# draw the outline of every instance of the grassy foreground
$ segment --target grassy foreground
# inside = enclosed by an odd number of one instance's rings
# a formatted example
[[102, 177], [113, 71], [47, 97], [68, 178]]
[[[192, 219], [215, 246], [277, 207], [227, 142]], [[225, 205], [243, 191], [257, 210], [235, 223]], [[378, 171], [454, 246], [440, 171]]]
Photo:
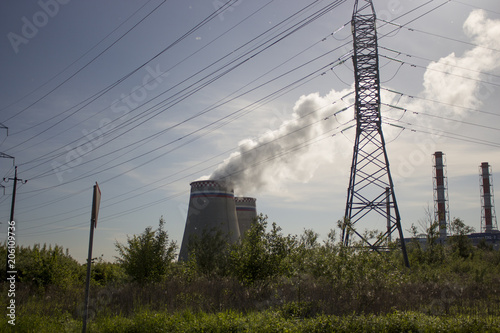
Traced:
[[[313, 231], [307, 230], [300, 236], [283, 235], [275, 224], [266, 229], [266, 219], [262, 218], [254, 224], [240, 244], [227, 245], [223, 238], [207, 233], [193, 245], [193, 254], [187, 262], [176, 262], [171, 258], [176, 246], [167, 245], [167, 235], [147, 229], [141, 236], [129, 238], [128, 247], [121, 247], [123, 254], [118, 262], [112, 263], [96, 260], [93, 264], [89, 303], [88, 332], [500, 332], [500, 251], [494, 251], [487, 243], [473, 247], [463, 232], [453, 236], [444, 246], [436, 242], [437, 228], [428, 229], [427, 246], [421, 247], [419, 242], [412, 242], [408, 248], [411, 269], [404, 267], [400, 250], [380, 254], [363, 247], [346, 247], [336, 242], [334, 230], [322, 244]], [[15, 297], [11, 291], [11, 284], [4, 275], [0, 280], [0, 304], [4, 304], [4, 313], [0, 318], [0, 332], [82, 332], [83, 301], [86, 269], [57, 246], [36, 245], [28, 248], [17, 247]], [[9, 324], [5, 305], [15, 300], [15, 327]], [[0, 267], [7, 250], [5, 245], [0, 247]], [[158, 254], [150, 249], [166, 249]], [[398, 243], [390, 243], [391, 248], [397, 249]]]
[[[500, 332], [500, 318], [492, 316], [485, 317], [457, 316], [433, 316], [415, 312], [396, 312], [384, 315], [363, 315], [331, 316], [321, 315], [310, 318], [300, 318], [291, 313], [280, 310], [268, 310], [246, 314], [234, 312], [226, 312], [213, 314], [185, 312], [172, 314], [159, 312], [142, 311], [129, 318], [118, 316], [102, 317], [88, 323], [88, 332], [221, 332], [391, 332]], [[16, 327], [9, 328], [3, 317], [0, 324], [4, 331], [29, 332], [81, 332], [82, 322], [65, 315], [43, 318], [36, 315], [27, 315], [17, 319]]]

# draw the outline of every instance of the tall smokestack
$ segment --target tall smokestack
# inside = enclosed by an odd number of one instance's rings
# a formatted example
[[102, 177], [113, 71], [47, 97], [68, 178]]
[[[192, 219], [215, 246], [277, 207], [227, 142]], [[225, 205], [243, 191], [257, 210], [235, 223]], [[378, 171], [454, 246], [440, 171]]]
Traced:
[[236, 210], [239, 228], [241, 237], [243, 237], [246, 231], [250, 229], [252, 223], [256, 220], [257, 216], [256, 205], [256, 199], [249, 197], [236, 197], [235, 200]]
[[194, 236], [200, 236], [205, 229], [208, 232], [219, 230], [226, 235], [229, 243], [234, 243], [238, 241], [240, 235], [236, 213], [236, 209], [233, 188], [225, 181], [207, 180], [205, 181], [196, 181], [191, 183], [191, 192], [185, 229], [179, 256], [179, 260], [187, 260], [189, 251], [188, 247], [190, 238]]
[[498, 229], [497, 224], [495, 212], [493, 192], [493, 185], [491, 173], [491, 168], [487, 162], [483, 162], [480, 166], [480, 180], [481, 202], [481, 208], [482, 206], [481, 215], [481, 227], [482, 231], [488, 233]]
[[440, 239], [443, 243], [446, 239], [447, 233], [447, 226], [449, 222], [448, 192], [446, 172], [444, 160], [444, 154], [439, 151], [433, 155], [434, 159], [434, 173], [433, 178], [434, 192], [434, 208], [435, 220], [439, 222], [440, 234]]

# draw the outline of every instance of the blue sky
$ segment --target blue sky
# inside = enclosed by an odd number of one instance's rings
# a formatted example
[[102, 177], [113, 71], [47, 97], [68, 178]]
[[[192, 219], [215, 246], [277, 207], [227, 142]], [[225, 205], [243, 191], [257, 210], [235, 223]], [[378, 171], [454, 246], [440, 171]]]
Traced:
[[[81, 263], [86, 257], [92, 186], [97, 180], [103, 195], [93, 254], [113, 261], [114, 243], [156, 224], [163, 215], [170, 235], [180, 245], [186, 217], [190, 182], [210, 174], [244, 144], [250, 145], [286, 135], [287, 131], [308, 126], [311, 130], [302, 136], [281, 138], [284, 153], [296, 142], [311, 143], [305, 148], [252, 167], [255, 186], [239, 186], [237, 193], [256, 197], [258, 210], [282, 227], [285, 233], [300, 234], [306, 228], [315, 230], [323, 239], [344, 213], [354, 130], [348, 128], [353, 115], [352, 108], [332, 117], [328, 116], [352, 103], [353, 72], [351, 60], [339, 61], [353, 49], [349, 23], [354, 1], [238, 1], [194, 31], [187, 33], [223, 5], [223, 1], [43, 1], [7, 1], [0, 3], [0, 56], [1, 60], [0, 123], [9, 128], [0, 130], [0, 151], [15, 157], [20, 178], [30, 180], [18, 188], [16, 207], [17, 241], [24, 246], [42, 243], [63, 245]], [[478, 165], [487, 160], [492, 166], [494, 183], [500, 167], [498, 112], [500, 77], [500, 7], [495, 0], [468, 1], [374, 0], [377, 13], [383, 103], [406, 109], [383, 106], [385, 136], [404, 230], [425, 219], [425, 209], [433, 209], [431, 154], [439, 149], [446, 154], [450, 213], [479, 231], [480, 211]], [[10, 211], [12, 180], [0, 200], [0, 237], [5, 237]], [[333, 9], [279, 41], [276, 36], [330, 3]], [[2, 177], [13, 177], [13, 160], [0, 159]], [[383, 229], [383, 222], [369, 221], [366, 228]], [[217, 68], [239, 64], [219, 77]], [[397, 27], [413, 20], [406, 28]]]

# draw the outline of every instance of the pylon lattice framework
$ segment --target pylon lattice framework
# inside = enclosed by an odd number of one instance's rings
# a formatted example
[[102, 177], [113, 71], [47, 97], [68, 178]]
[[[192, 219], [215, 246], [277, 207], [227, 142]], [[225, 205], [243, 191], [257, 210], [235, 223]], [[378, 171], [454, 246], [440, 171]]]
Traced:
[[[354, 49], [353, 62], [355, 73], [355, 84], [356, 96], [355, 107], [357, 126], [345, 214], [345, 219], [342, 232], [342, 241], [347, 247], [350, 242], [350, 238], [356, 235], [373, 250], [379, 251], [385, 248], [388, 240], [393, 232], [398, 231], [405, 264], [409, 266], [399, 212], [398, 208], [381, 126], [380, 99], [380, 88], [379, 67], [375, 11], [371, 0], [362, 0], [365, 4], [358, 8], [358, 0], [356, 0], [352, 20], [352, 26]], [[367, 217], [367, 215], [374, 215], [379, 218], [383, 217], [388, 226], [386, 232], [373, 243], [356, 230], [360, 220]]]

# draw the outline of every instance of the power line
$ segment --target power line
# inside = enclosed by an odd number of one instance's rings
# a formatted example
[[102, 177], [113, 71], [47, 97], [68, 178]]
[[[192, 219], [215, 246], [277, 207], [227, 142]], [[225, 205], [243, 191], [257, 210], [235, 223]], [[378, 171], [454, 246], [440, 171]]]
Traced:
[[[45, 159], [53, 158], [53, 156], [46, 156]], [[405, 14], [400, 16], [401, 17], [409, 13], [409, 12]], [[64, 152], [60, 154], [65, 154], [65, 152]], [[116, 128], [115, 130], [117, 130]], [[77, 141], [76, 139], [75, 141]]]
[[[252, 13], [250, 14], [241, 21], [237, 23], [214, 39], [178, 62], [165, 71], [168, 72], [196, 54], [226, 34], [231, 31], [236, 27], [241, 24], [254, 15], [259, 12], [273, 2], [275, 0], [271, 0], [265, 4]], [[84, 122], [96, 116], [109, 108], [104, 108], [81, 121], [71, 126], [64, 129], [63, 131], [33, 145], [22, 150], [30, 149], [40, 144], [60, 135], [66, 132]], [[116, 84], [110, 86], [105, 90], [101, 93], [96, 94], [92, 96], [88, 99], [83, 102], [87, 102], [73, 113], [75, 113], [79, 111], [87, 106], [102, 96], [116, 86]], [[142, 88], [154, 81], [158, 79], [154, 77], [146, 83], [144, 83], [139, 87]], [[118, 102], [122, 102], [131, 96], [134, 92], [130, 92], [129, 94], [118, 100]], [[44, 159], [48, 159], [52, 157], [45, 156]], [[144, 105], [147, 103], [151, 102], [151, 99], [143, 104]], [[80, 140], [79, 138], [73, 142]], [[32, 161], [25, 163], [30, 163], [34, 161]], [[118, 83], [120, 83], [124, 80], [122, 80]]]
[[[280, 89], [243, 108], [237, 110], [221, 118], [191, 132], [183, 137], [184, 138], [208, 128], [217, 123], [233, 115], [235, 115], [246, 109], [260, 105], [262, 101], [264, 101], [294, 86], [304, 80], [314, 76], [317, 77], [322, 75], [322, 73], [316, 74], [333, 65], [330, 63], [296, 81], [291, 83]], [[114, 165], [103, 170], [97, 171], [90, 174], [73, 179], [69, 181], [41, 189], [34, 190], [24, 193], [35, 193], [59, 187], [92, 176], [117, 167], [148, 154], [152, 152], [171, 145], [179, 141], [179, 138], [168, 142], [152, 151], [149, 151], [140, 155]], [[180, 147], [176, 147], [155, 157], [140, 165], [114, 176], [100, 183], [103, 184], [109, 181], [127, 173], [135, 169], [151, 162]], [[205, 135], [209, 133], [208, 131]], [[199, 139], [199, 137], [194, 139]]]
[[[217, 104], [184, 120], [168, 127], [167, 128], [140, 140], [141, 141], [150, 140], [148, 139], [154, 138], [164, 133], [185, 123], [201, 116], [209, 112], [217, 109], [231, 101], [236, 99], [256, 90], [289, 74], [327, 55], [334, 51], [329, 51], [313, 59], [271, 79], [247, 91], [221, 103]], [[318, 73], [331, 66], [335, 67], [335, 61], [319, 68], [308, 75], [295, 82], [299, 82], [306, 79], [315, 73]], [[41, 174], [33, 176], [32, 179], [35, 179], [51, 175], [53, 171], [49, 170]], [[206, 127], [203, 127], [189, 134], [170, 142], [169, 144], [173, 143], [190, 135]], [[132, 145], [138, 144], [135, 142], [130, 145], [117, 149], [113, 153], [128, 148]], [[84, 164], [89, 163], [100, 158], [100, 156], [91, 160], [84, 162]], [[245, 109], [245, 108], [237, 110], [231, 114], [235, 114]], [[344, 60], [337, 60], [337, 65], [343, 63]], [[268, 95], [266, 98], [275, 94], [275, 93]], [[113, 140], [122, 135], [120, 135], [112, 139]], [[225, 116], [218, 121], [225, 119]], [[210, 126], [214, 123], [207, 125]], [[108, 144], [111, 140], [107, 142]]]
[[442, 105], [449, 106], [454, 108], [458, 108], [463, 110], [481, 113], [486, 114], [491, 116], [495, 116], [500, 117], [500, 114], [495, 113], [477, 109], [458, 105], [441, 101], [431, 99], [419, 96], [406, 94], [401, 92], [382, 87], [381, 88], [381, 89], [392, 93], [398, 95], [405, 96], [411, 99], [417, 99], [426, 101]]
[[[85, 100], [65, 111], [69, 111], [79, 105], [84, 104], [75, 112], [79, 111], [93, 102], [115, 87], [125, 79], [129, 77], [131, 73], [128, 75]], [[230, 28], [213, 40], [187, 57], [170, 67], [167, 72], [180, 64], [212, 43], [255, 14], [275, 0], [271, 0], [256, 11], [247, 16], [246, 18]], [[109, 108], [109, 106], [93, 114], [80, 122], [65, 129], [61, 132], [31, 146], [24, 149], [25, 150], [36, 146], [59, 135], [96, 116]], [[50, 153], [46, 154], [42, 157], [36, 158], [22, 164], [28, 164], [43, 159], [52, 159], [66, 153], [63, 152], [55, 156], [48, 155], [62, 149], [63, 148], [59, 148]], [[154, 77], [152, 79], [144, 83], [140, 87], [142, 88], [158, 78]], [[119, 103], [127, 99], [132, 93], [132, 92], [118, 100]], [[70, 144], [74, 143], [85, 137], [81, 137], [69, 143]], [[112, 123], [122, 118], [122, 116], [110, 122]], [[87, 134], [92, 135], [96, 130], [95, 130]], [[157, 98], [155, 98], [144, 103], [145, 104]], [[134, 109], [139, 109], [142, 105]]]
[[[287, 155], [298, 150], [303, 149], [334, 136], [341, 132], [331, 134], [331, 133], [339, 130], [343, 125], [341, 125], [333, 129], [329, 130], [318, 136], [296, 145], [269, 158], [255, 162], [247, 167], [235, 171], [230, 175], [235, 175], [253, 167], [270, 162], [276, 159]], [[136, 207], [108, 216], [101, 218], [102, 223], [112, 219], [127, 215], [134, 212], [139, 211], [164, 202], [176, 197], [180, 196], [186, 193], [186, 191], [182, 191], [166, 198], [159, 199], [159, 200]], [[28, 236], [37, 235], [50, 232], [53, 233], [69, 231], [73, 230], [62, 230], [59, 228], [32, 233], [23, 234], [23, 236]], [[78, 223], [68, 227], [76, 227], [86, 224], [84, 223]], [[49, 223], [50, 224], [66, 221], [68, 219], [61, 219], [61, 220]], [[179, 178], [182, 179], [186, 178], [190, 175]], [[81, 216], [83, 213], [73, 217]], [[35, 227], [30, 227], [31, 231]], [[177, 180], [170, 182], [171, 184]]]
[[[458, 77], [482, 83], [496, 86], [500, 87], [500, 84], [495, 83], [469, 77], [437, 69], [432, 67], [427, 66], [427, 67], [404, 61], [380, 54], [379, 55], [379, 56], [387, 59], [392, 61], [400, 63], [404, 65], [406, 64], [412, 66], [410, 67], [425, 69], [423, 70], [428, 70]], [[438, 63], [436, 63], [441, 65], [448, 66], [447, 64]]]
[[[129, 16], [121, 23], [114, 29], [109, 33], [82, 55], [67, 66], [59, 72], [53, 76], [45, 82], [30, 92], [21, 97], [15, 101], [5, 106], [0, 108], [0, 112], [16, 104], [34, 93], [39, 90], [58, 77], [66, 71], [83, 58], [103, 42], [116, 31], [126, 23], [142, 9], [153, 0], [149, 0], [141, 6]], [[25, 109], [20, 111], [12, 116], [6, 119], [5, 121], [9, 121], [23, 112], [28, 109]], [[126, 35], [130, 31], [127, 31], [122, 37]], [[91, 63], [87, 63], [84, 67], [88, 66]]]
[[[261, 7], [256, 11], [247, 16], [246, 18], [235, 25], [201, 48], [194, 52], [190, 55], [169, 68], [167, 72], [188, 59], [192, 56], [200, 51], [224, 35], [250, 17], [274, 1], [275, 0], [271, 0], [266, 4]], [[61, 134], [71, 129], [110, 108], [108, 107], [93, 114], [82, 121], [74, 125], [64, 129], [63, 131], [44, 140], [36, 143], [32, 146], [26, 148], [22, 150], [32, 148]], [[88, 99], [82, 102], [87, 102], [76, 111], [79, 111], [116, 86], [116, 84], [109, 86], [104, 90], [99, 93], [92, 96]], [[57, 151], [63, 149], [61, 148], [55, 150], [51, 153], [46, 154], [42, 157], [36, 158], [29, 161], [22, 163], [27, 164], [40, 160], [55, 159], [53, 158], [59, 157], [63, 154], [65, 154], [65, 152], [60, 153], [56, 155], [48, 155]], [[149, 84], [158, 78], [154, 77], [149, 80], [149, 81], [144, 83], [140, 86], [141, 88]], [[117, 101], [122, 102], [131, 96], [132, 92]], [[84, 138], [85, 137], [80, 137], [69, 143], [72, 144]], [[144, 104], [148, 103], [157, 98], [156, 97], [144, 103]], [[121, 116], [111, 122], [112, 123], [122, 118]], [[97, 130], [95, 130], [87, 134], [91, 135]], [[142, 106], [139, 106], [133, 110], [140, 108]], [[117, 83], [120, 83], [124, 80], [122, 80]]]
[[404, 112], [409, 111], [416, 115], [421, 115], [434, 118], [455, 122], [476, 127], [493, 130], [498, 131], [500, 131], [500, 128], [496, 127], [489, 126], [481, 124], [474, 123], [462, 120], [446, 117], [428, 113], [420, 111], [417, 111], [406, 108], [394, 106], [386, 103], [380, 103], [383, 105], [389, 106], [389, 107], [403, 110]]
[[[29, 109], [52, 93], [70, 80], [87, 67], [122, 39], [130, 32], [134, 29], [140, 24], [161, 6], [167, 1], [164, 0], [158, 5], [137, 23], [134, 25], [116, 40], [111, 44], [74, 73], [60, 83], [55, 87], [41, 97], [36, 100], [26, 107], [4, 121], [6, 121], [11, 119]], [[56, 117], [52, 117], [42, 122], [13, 134], [14, 135], [24, 132], [37, 126], [42, 124], [55, 118]], [[86, 55], [89, 51], [83, 55]], [[65, 68], [63, 71], [67, 70]]]
[[[445, 5], [450, 1], [446, 0], [446, 1], [427, 11], [414, 18], [401, 26], [385, 34], [381, 34], [378, 38], [379, 40], [383, 38], [388, 36], [394, 32], [399, 30], [403, 27], [407, 26], [408, 24], [412, 23], [444, 6]], [[426, 5], [434, 2], [434, 0], [430, 0], [425, 3], [412, 9], [409, 11], [395, 18], [391, 21], [389, 22], [378, 19], [377, 20], [385, 22], [386, 23], [379, 27], [381, 28], [388, 24], [392, 24], [394, 21], [399, 19], [416, 11], [421, 8], [425, 7]]]
[[[185, 97], [176, 100], [167, 106], [163, 106], [160, 110], [160, 105], [163, 101], [157, 104], [148, 110], [153, 110], [155, 107], [157, 111], [153, 116], [149, 116], [146, 120], [142, 120], [141, 122], [126, 130], [127, 132], [135, 128], [163, 112], [167, 109], [172, 107], [177, 104], [181, 101], [187, 97]], [[293, 69], [292, 71], [297, 69], [314, 61], [334, 51], [334, 50], [325, 53], [320, 56], [313, 59], [313, 60], [309, 61], [304, 64]], [[116, 136], [110, 140], [100, 145], [99, 148], [101, 148], [107, 144], [125, 134], [127, 133], [123, 131], [123, 133]], [[197, 114], [189, 118], [185, 121], [183, 123], [190, 120], [200, 116], [205, 113], [214, 109], [215, 107]], [[112, 134], [125, 126], [124, 124], [120, 127], [115, 128], [105, 134], [108, 136]], [[61, 156], [67, 152], [62, 152], [55, 156], [51, 156], [49, 155], [44, 157], [44, 159], [51, 159], [58, 156]], [[146, 114], [142, 112], [142, 116], [136, 116], [128, 122], [135, 121], [146, 116]], [[189, 96], [195, 92], [202, 88], [206, 86], [205, 82], [201, 87], [196, 87], [194, 92], [193, 91], [189, 92]], [[242, 61], [244, 62], [254, 57], [256, 55], [252, 55]], [[338, 46], [335, 50], [336, 50], [343, 46]], [[33, 177], [38, 179], [39, 175]], [[48, 171], [43, 174], [45, 174], [52, 171]], [[264, 50], [260, 50], [259, 53], [263, 51]], [[71, 143], [77, 142], [76, 140]], [[27, 164], [32, 162], [26, 162]], [[284, 38], [283, 36], [280, 40]], [[86, 142], [82, 144], [83, 146]], [[325, 8], [322, 9], [325, 11]], [[286, 73], [292, 72], [290, 71]], [[282, 76], [287, 73], [281, 75]], [[162, 131], [165, 132], [166, 130]], [[238, 64], [239, 65], [242, 63]]]
[[[100, 91], [102, 92], [113, 87], [132, 75], [145, 66], [153, 60], [157, 58], [162, 54], [179, 43], [193, 33], [216, 17], [219, 13], [225, 10], [230, 6], [237, 0], [229, 0], [222, 6], [203, 20], [190, 30], [186, 33], [177, 39], [153, 57], [118, 80], [114, 83], [103, 90]], [[40, 135], [38, 134], [8, 149], [9, 150], [13, 149], [31, 140]], [[66, 82], [67, 80], [65, 81], [52, 90], [54, 90]], [[28, 108], [38, 102], [38, 101], [27, 107]], [[163, 1], [158, 7], [162, 5], [166, 0]], [[73, 75], [74, 77], [78, 72]], [[55, 123], [57, 124], [61, 122]]]
[[[403, 124], [408, 125], [402, 128], [409, 129], [413, 132], [418, 132], [435, 136], [448, 138], [476, 144], [484, 145], [493, 147], [500, 148], [500, 143], [476, 138], [476, 137], [467, 136], [462, 134], [457, 134], [440, 130], [434, 130], [431, 128], [406, 122], [388, 117], [383, 117], [384, 119]], [[421, 128], [423, 130], [416, 129], [414, 127]], [[391, 122], [386, 124], [391, 125]], [[396, 125], [396, 127], [402, 127]]]
[[404, 28], [409, 31], [412, 32], [417, 32], [431, 36], [440, 38], [460, 43], [468, 45], [485, 49], [497, 52], [500, 52], [500, 50], [473, 43], [454, 38], [441, 35], [434, 33], [429, 32], [414, 28], [406, 27], [405, 28], [406, 24], [404, 25], [397, 24], [393, 22], [389, 22], [381, 19], [377, 19], [380, 21], [398, 27], [398, 29], [402, 29]]
[[440, 62], [440, 60], [431, 59], [406, 53], [392, 49], [381, 46], [378, 48], [382, 49], [395, 53], [399, 55], [403, 55], [410, 58], [414, 58], [437, 63], [441, 65], [447, 66], [449, 67], [461, 69], [472, 72], [493, 77], [500, 78], [500, 75], [498, 75], [491, 73], [475, 70], [473, 69], [460, 66], [454, 65], [453, 64]]
[[[207, 75], [193, 84], [174, 94], [145, 111], [129, 120], [125, 123], [104, 134], [108, 136], [130, 124], [139, 120], [147, 116], [146, 111], [156, 108], [157, 112], [145, 120], [126, 130], [120, 135], [112, 139], [114, 140], [122, 135], [157, 116], [166, 110], [176, 105], [185, 99], [238, 67], [290, 35], [298, 30], [326, 13], [346, 0], [325, 6], [297, 24], [296, 24], [274, 37], [263, 42], [249, 51], [221, 67], [215, 71]], [[258, 36], [238, 48], [239, 50], [253, 41], [297, 15], [311, 5], [308, 5]], [[153, 100], [171, 90], [212, 66], [229, 55], [225, 56], [201, 70], [152, 99]], [[55, 156], [46, 155], [42, 159], [51, 159], [66, 154], [66, 152], [62, 152]], [[225, 68], [232, 64], [237, 60], [242, 60], [228, 69]], [[69, 145], [83, 139], [79, 138], [69, 143]], [[160, 106], [168, 100], [171, 100], [168, 105]], [[189, 88], [192, 89], [187, 92], [183, 91]], [[110, 123], [112, 123], [121, 118], [117, 118]], [[87, 134], [93, 134], [97, 129]], [[252, 54], [255, 50], [257, 53]], [[100, 145], [102, 148], [105, 144]], [[62, 150], [63, 148], [57, 149]]]
[[[260, 147], [263, 147], [267, 145], [283, 139], [290, 135], [294, 134], [316, 124], [321, 122], [346, 110], [353, 106], [351, 105], [341, 109], [314, 122], [308, 124], [293, 131], [284, 134], [268, 142], [261, 145]], [[141, 194], [135, 195], [133, 197], [147, 193], [152, 191], [152, 190], [160, 188], [187, 177], [214, 167], [218, 165], [221, 162], [217, 162], [217, 163], [196, 171], [166, 184], [158, 185], [156, 184], [162, 180], [157, 180], [140, 188], [146, 187], [150, 185], [157, 185], [154, 189], [146, 191]], [[59, 202], [77, 194], [79, 194], [82, 192], [78, 192], [73, 195], [66, 196], [62, 199], [57, 199], [52, 202], [41, 203], [40, 205], [27, 210], [25, 208], [25, 212], [27, 212], [38, 209], [40, 207], [44, 207], [53, 203]], [[337, 103], [338, 102], [342, 101], [345, 96], [344, 95], [341, 99], [337, 100], [332, 103], [327, 104], [306, 114], [304, 114], [297, 119], [302, 119], [309, 116], [326, 107]], [[236, 147], [219, 154], [195, 165], [205, 164], [206, 162], [223, 155], [228, 154], [236, 149]], [[168, 179], [176, 174], [171, 174], [163, 179]], [[108, 179], [100, 183], [105, 183], [116, 177], [111, 177], [113, 178]], [[193, 167], [177, 172], [177, 174], [190, 169], [194, 167]], [[255, 147], [247, 152], [249, 153], [256, 149]], [[104, 203], [112, 199], [102, 201]], [[134, 189], [132, 192], [137, 190], [141, 188]], [[339, 125], [343, 126], [348, 123]], [[37, 221], [41, 219], [38, 217]], [[112, 198], [114, 199], [118, 197]]]
[[185, 193], [184, 191], [183, 193]]
[[485, 10], [485, 11], [490, 12], [495, 14], [500, 15], [500, 12], [499, 12], [489, 9], [482, 7], [481, 7], [474, 5], [469, 4], [456, 0], [449, 0], [452, 2], [456, 3], [473, 8]]

